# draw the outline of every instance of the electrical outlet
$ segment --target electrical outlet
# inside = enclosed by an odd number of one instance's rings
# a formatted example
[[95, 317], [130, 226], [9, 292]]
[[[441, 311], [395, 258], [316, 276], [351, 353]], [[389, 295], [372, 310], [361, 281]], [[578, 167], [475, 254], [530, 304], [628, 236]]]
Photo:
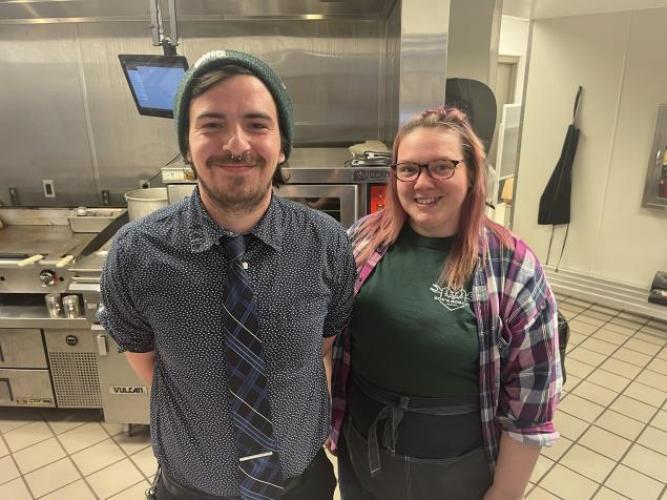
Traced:
[[55, 198], [56, 196], [54, 184], [54, 180], [45, 179], [43, 181], [42, 179], [44, 197], [49, 198]]

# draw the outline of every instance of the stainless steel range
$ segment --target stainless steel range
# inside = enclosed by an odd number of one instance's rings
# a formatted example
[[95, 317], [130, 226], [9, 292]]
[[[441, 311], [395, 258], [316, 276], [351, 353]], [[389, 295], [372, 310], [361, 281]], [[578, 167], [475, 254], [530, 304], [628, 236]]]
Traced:
[[138, 377], [130, 367], [124, 354], [118, 351], [118, 346], [97, 321], [96, 314], [100, 304], [100, 280], [103, 267], [112, 241], [108, 240], [100, 249], [78, 262], [69, 269], [73, 274], [69, 290], [81, 294], [84, 300], [86, 317], [91, 325], [91, 331], [94, 338], [101, 402], [106, 423], [122, 423], [129, 433], [130, 424], [148, 424], [150, 420], [149, 410], [150, 400], [150, 387]]
[[[82, 310], [82, 296], [70, 289], [73, 274], [71, 268], [79, 260], [98, 249], [127, 219], [125, 209], [66, 209], [62, 208], [34, 209], [0, 208], [0, 406], [21, 406], [87, 408], [102, 407], [96, 355], [96, 339]], [[52, 309], [47, 309], [47, 294]]]

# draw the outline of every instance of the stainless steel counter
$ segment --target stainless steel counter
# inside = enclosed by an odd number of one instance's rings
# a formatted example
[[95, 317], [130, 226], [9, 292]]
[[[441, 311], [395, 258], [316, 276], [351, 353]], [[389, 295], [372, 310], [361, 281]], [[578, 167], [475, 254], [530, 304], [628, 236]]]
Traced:
[[77, 318], [49, 318], [43, 297], [39, 296], [19, 294], [13, 295], [5, 295], [0, 303], [0, 328], [27, 328], [50, 329], [85, 329], [90, 327], [85, 317]]

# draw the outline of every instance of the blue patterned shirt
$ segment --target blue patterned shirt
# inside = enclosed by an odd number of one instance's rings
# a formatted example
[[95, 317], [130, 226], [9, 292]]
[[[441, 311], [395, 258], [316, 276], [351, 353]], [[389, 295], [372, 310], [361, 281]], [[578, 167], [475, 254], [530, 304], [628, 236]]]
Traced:
[[[155, 351], [156, 359], [151, 395], [151, 433], [155, 455], [169, 476], [182, 484], [218, 496], [238, 496], [237, 457], [231, 426], [222, 330], [223, 285], [229, 262], [219, 242], [222, 236], [230, 233], [211, 221], [196, 189], [191, 197], [123, 226], [114, 239], [102, 276], [102, 298], [104, 306], [99, 315], [100, 322], [122, 349], [133, 352]], [[251, 231], [244, 259], [256, 298], [260, 325], [258, 334], [263, 342], [275, 434], [284, 478], [298, 477], [322, 446], [330, 424], [330, 404], [321, 355], [322, 338], [337, 334], [343, 329], [351, 313], [355, 269], [351, 249], [343, 228], [331, 217], [274, 195], [266, 214]]]

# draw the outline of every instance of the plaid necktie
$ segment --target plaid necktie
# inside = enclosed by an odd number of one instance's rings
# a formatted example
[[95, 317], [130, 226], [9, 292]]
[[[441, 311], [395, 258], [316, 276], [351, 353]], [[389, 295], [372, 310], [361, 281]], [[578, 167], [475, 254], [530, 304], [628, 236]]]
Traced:
[[239, 458], [239, 485], [242, 499], [253, 500], [275, 499], [279, 497], [283, 489], [276, 442], [273, 436], [273, 429], [265, 364], [261, 340], [256, 336], [258, 329], [258, 320], [253, 292], [246, 272], [247, 264], [241, 260], [246, 248], [244, 236], [224, 237], [222, 241], [230, 261], [225, 287], [223, 323], [225, 339], [225, 357], [229, 378], [230, 406]]

